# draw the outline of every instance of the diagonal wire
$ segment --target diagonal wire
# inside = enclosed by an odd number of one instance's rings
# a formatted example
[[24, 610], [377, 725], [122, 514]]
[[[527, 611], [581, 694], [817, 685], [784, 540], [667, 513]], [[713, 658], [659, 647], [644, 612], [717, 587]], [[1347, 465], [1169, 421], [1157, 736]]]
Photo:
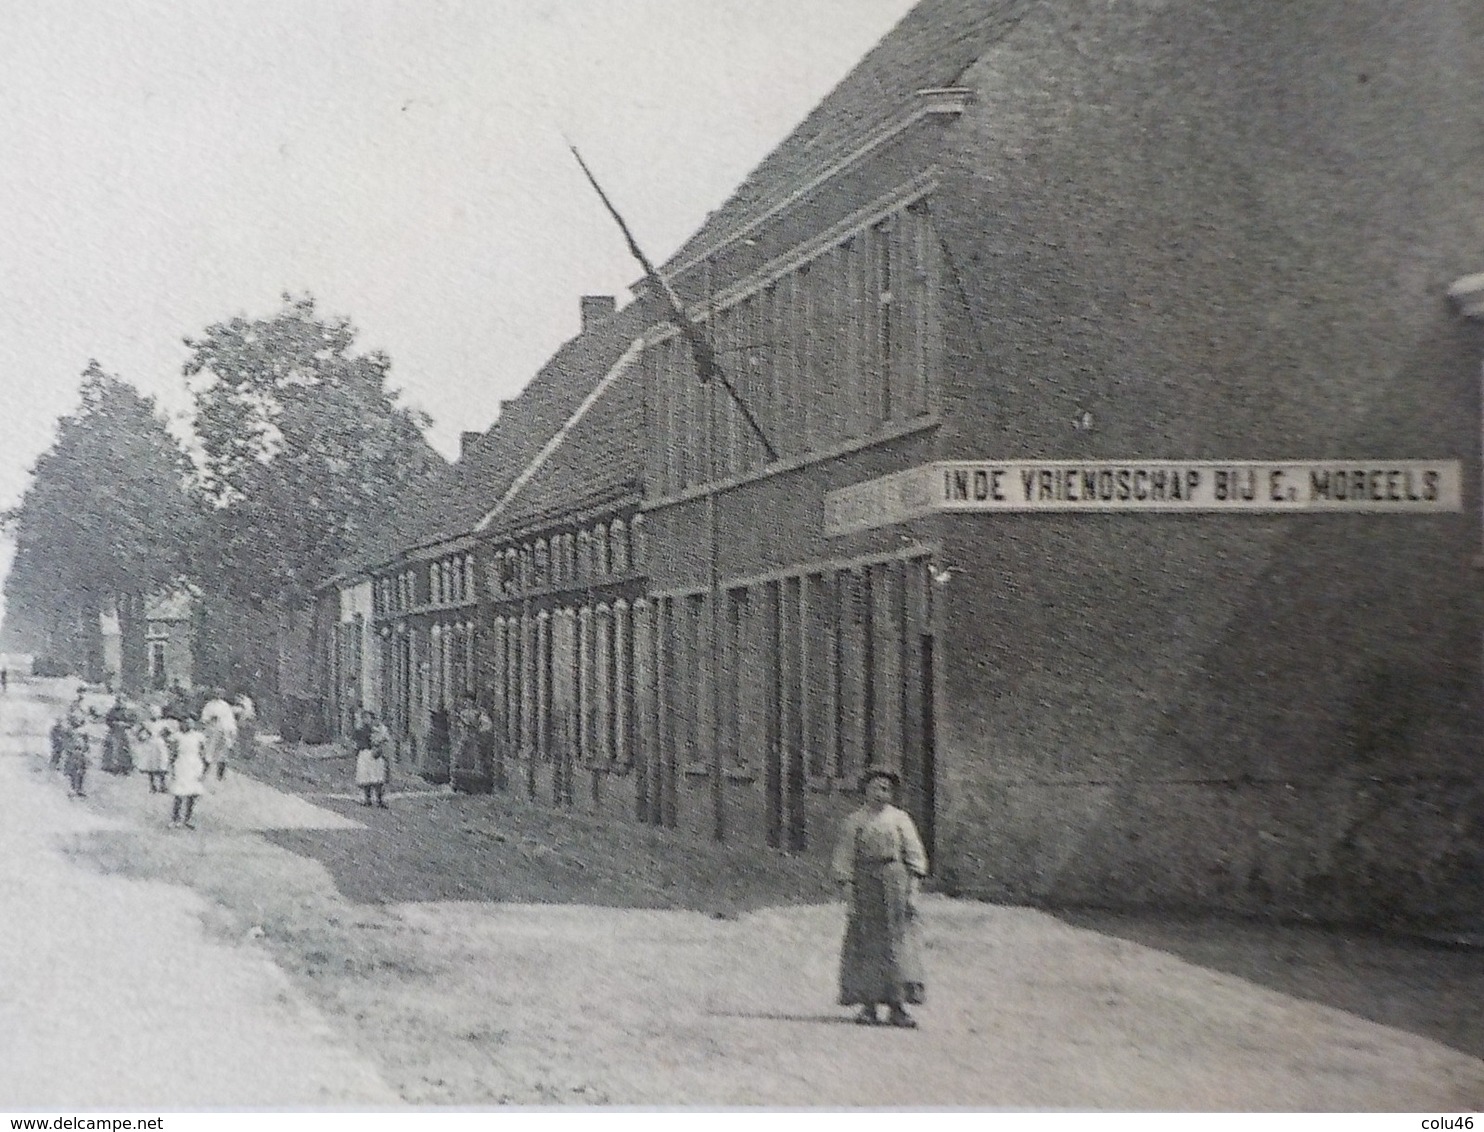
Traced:
[[779, 455], [749, 407], [735, 388], [718, 362], [715, 351], [704, 333], [686, 313], [677, 295], [641, 249], [628, 226], [574, 145], [567, 143], [587, 179], [622, 232], [631, 253], [668, 304], [673, 319], [690, 346], [700, 380], [704, 385], [714, 378], [720, 382], [762, 446], [770, 463], [778, 462]]

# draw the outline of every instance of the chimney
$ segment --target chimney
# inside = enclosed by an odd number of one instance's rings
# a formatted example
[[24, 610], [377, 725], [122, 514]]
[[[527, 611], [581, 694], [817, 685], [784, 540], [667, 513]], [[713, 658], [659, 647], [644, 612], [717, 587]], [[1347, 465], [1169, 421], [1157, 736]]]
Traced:
[[483, 433], [479, 431], [461, 431], [460, 436], [460, 448], [459, 457], [461, 461], [467, 458], [471, 449], [482, 437]]
[[601, 322], [613, 315], [616, 309], [616, 298], [610, 295], [584, 295], [580, 299], [581, 321], [581, 332], [585, 333]]

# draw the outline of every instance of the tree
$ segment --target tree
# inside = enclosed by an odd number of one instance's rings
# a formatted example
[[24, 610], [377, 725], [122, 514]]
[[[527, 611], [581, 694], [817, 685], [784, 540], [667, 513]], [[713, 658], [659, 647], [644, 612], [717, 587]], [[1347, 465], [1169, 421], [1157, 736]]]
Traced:
[[183, 579], [190, 567], [198, 532], [198, 514], [186, 486], [191, 464], [152, 401], [91, 360], [82, 376], [80, 409], [58, 421], [56, 442], [35, 463], [32, 482], [19, 505], [3, 517], [15, 535], [16, 555], [5, 584], [7, 608], [40, 649], [57, 640], [75, 662], [90, 658], [100, 609], [114, 604], [136, 632], [135, 651], [143, 652], [142, 606], [146, 594]]
[[200, 338], [185, 340], [192, 354], [185, 368], [195, 404], [195, 428], [202, 450], [200, 484], [211, 507], [210, 534], [220, 589], [258, 609], [302, 604], [315, 585], [328, 577], [393, 503], [429, 474], [440, 459], [424, 439], [427, 415], [399, 404], [399, 394], [388, 386], [390, 360], [381, 352], [355, 353], [356, 329], [345, 318], [321, 319], [312, 298], [283, 295], [284, 308], [268, 319], [237, 318], [210, 326]]

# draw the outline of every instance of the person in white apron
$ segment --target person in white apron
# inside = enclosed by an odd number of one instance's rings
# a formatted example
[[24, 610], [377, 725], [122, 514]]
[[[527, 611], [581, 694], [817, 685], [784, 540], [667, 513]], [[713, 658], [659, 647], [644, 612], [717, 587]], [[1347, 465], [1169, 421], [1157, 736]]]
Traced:
[[197, 798], [204, 793], [207, 767], [205, 755], [206, 738], [193, 719], [180, 720], [180, 730], [169, 738], [172, 751], [170, 770], [170, 786], [173, 797], [171, 828], [195, 829], [192, 820]]
[[384, 798], [385, 787], [389, 780], [390, 768], [389, 750], [391, 737], [385, 726], [380, 723], [373, 711], [362, 711], [362, 721], [353, 734], [357, 750], [356, 783], [363, 791], [364, 796], [361, 805], [369, 807], [388, 808]]
[[201, 710], [201, 722], [205, 740], [205, 755], [208, 771], [215, 767], [217, 781], [223, 781], [228, 760], [237, 739], [237, 720], [231, 704], [226, 700], [224, 691], [216, 689]]
[[135, 731], [135, 768], [149, 777], [150, 793], [168, 793], [167, 778], [170, 767], [170, 751], [167, 741], [167, 732], [173, 725], [162, 718], [159, 707], [153, 706], [149, 709], [150, 717], [139, 724]]

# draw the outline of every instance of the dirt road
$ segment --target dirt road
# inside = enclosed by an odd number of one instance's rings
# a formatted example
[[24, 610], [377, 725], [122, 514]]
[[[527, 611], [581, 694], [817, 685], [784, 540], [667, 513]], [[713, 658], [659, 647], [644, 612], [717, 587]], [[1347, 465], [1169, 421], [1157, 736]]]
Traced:
[[[1474, 1110], [1484, 1104], [1484, 1062], [1459, 1049], [1105, 933], [1072, 926], [1037, 911], [926, 897], [930, 997], [919, 1032], [854, 1027], [831, 1001], [841, 910], [828, 902], [767, 904], [763, 897], [816, 866], [786, 860], [746, 875], [704, 847], [666, 857], [641, 838], [620, 851], [592, 829], [492, 798], [398, 797], [390, 813], [360, 811], [350, 799], [329, 797], [309, 764], [254, 767], [268, 782], [235, 776], [203, 802], [195, 835], [167, 831], [164, 807], [137, 778], [102, 778], [86, 802], [69, 806], [36, 759], [6, 758], [0, 797], [4, 882], [23, 908], [56, 909], [55, 892], [77, 890], [78, 904], [58, 911], [69, 928], [40, 948], [29, 930], [0, 931], [0, 963], [30, 948], [32, 976], [88, 922], [90, 985], [71, 997], [64, 1018], [97, 1017], [92, 995], [112, 995], [112, 1011], [131, 1018], [106, 1034], [84, 1025], [90, 1047], [119, 1045], [122, 1066], [142, 1042], [170, 1039], [178, 1003], [122, 1001], [109, 968], [119, 966], [118, 937], [135, 924], [144, 958], [172, 944], [156, 936], [160, 922], [189, 928], [205, 979], [214, 971], [233, 998], [199, 1015], [244, 1014], [243, 1026], [281, 1027], [316, 1052], [296, 1058], [299, 1087], [341, 1086], [343, 1100], [303, 1097], [299, 1103], [354, 1104], [377, 1086], [369, 1063], [402, 1100], [417, 1104], [949, 1105], [1141, 1109]], [[30, 1056], [47, 1075], [40, 1092], [68, 1087], [68, 1040], [57, 1039]], [[31, 1025], [57, 1017], [47, 996], [29, 992], [4, 1008]], [[1355, 1009], [1381, 1017], [1394, 980]], [[59, 836], [101, 876], [58, 859]], [[11, 876], [16, 860], [39, 862], [41, 881]], [[275, 789], [297, 774], [310, 798]], [[708, 886], [751, 892], [749, 900], [721, 899]], [[238, 1100], [240, 1090], [202, 1103], [294, 1103]], [[1484, 984], [1457, 982], [1455, 998]]]
[[401, 1102], [366, 1059], [350, 1051], [321, 1014], [261, 950], [210, 940], [203, 930], [204, 900], [181, 886], [99, 875], [68, 859], [67, 849], [81, 838], [118, 829], [83, 801], [67, 799], [60, 777], [46, 770], [37, 737], [46, 721], [40, 706], [13, 686], [0, 705], [0, 945], [0, 1110], [119, 1108], [149, 1110], [215, 1107], [395, 1106]]

